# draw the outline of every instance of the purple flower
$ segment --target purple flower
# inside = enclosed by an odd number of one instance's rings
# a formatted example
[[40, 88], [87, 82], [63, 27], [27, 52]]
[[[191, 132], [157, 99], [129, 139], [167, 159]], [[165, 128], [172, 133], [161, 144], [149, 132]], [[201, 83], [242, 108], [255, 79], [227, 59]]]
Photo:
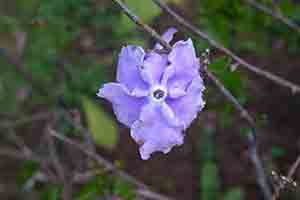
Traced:
[[[170, 53], [163, 53], [161, 44], [156, 44], [153, 50], [146, 52], [141, 47], [130, 45], [122, 48], [119, 58], [117, 72], [117, 82], [104, 84], [97, 94], [98, 96], [109, 100], [112, 104], [114, 112], [118, 120], [126, 126], [131, 128], [131, 136], [140, 146], [140, 154], [142, 159], [149, 159], [151, 154], [157, 150], [167, 154], [174, 146], [183, 144], [184, 135], [183, 131], [190, 126], [191, 122], [197, 117], [197, 113], [202, 110], [205, 104], [202, 95], [205, 88], [202, 79], [199, 74], [200, 65], [193, 46], [192, 40], [179, 41], [174, 44]], [[164, 40], [170, 42], [176, 32], [175, 28], [170, 28], [163, 36]]]

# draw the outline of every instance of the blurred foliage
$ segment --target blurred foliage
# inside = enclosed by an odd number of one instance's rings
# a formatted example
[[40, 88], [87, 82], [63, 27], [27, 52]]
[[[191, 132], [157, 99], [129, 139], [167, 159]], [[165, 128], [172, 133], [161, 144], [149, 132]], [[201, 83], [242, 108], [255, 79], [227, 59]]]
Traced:
[[272, 146], [271, 151], [272, 158], [273, 158], [275, 159], [284, 157], [286, 154], [286, 153], [285, 149], [284, 149], [279, 146]]
[[220, 185], [218, 173], [218, 168], [216, 164], [217, 163], [209, 162], [207, 160], [207, 162], [203, 164], [201, 171], [201, 181], [200, 185], [201, 189], [201, 198], [199, 199], [210, 200], [216, 200], [220, 199], [220, 193], [219, 188], [220, 190]]
[[81, 189], [77, 195], [76, 196], [75, 200], [94, 200], [98, 198], [96, 197], [103, 196], [113, 196], [126, 200], [131, 200], [135, 199], [135, 195], [133, 191], [133, 189], [130, 184], [121, 180], [117, 179], [114, 178], [110, 176], [103, 175], [101, 176], [96, 177], [88, 183], [83, 187]]
[[38, 164], [32, 161], [25, 161], [21, 167], [21, 169], [17, 177], [17, 182], [20, 187], [21, 187], [25, 184], [27, 180], [33, 176], [36, 172], [39, 166]]
[[[220, 0], [216, 1], [202, 0], [199, 3], [199, 23], [210, 36], [216, 39], [227, 47], [237, 50], [244, 51], [249, 51], [253, 53], [268, 54], [271, 50], [275, 41], [279, 38], [287, 43], [290, 53], [296, 54], [299, 50], [300, 46], [300, 38], [298, 34], [290, 34], [292, 30], [281, 22], [256, 10], [243, 1], [237, 0]], [[282, 14], [299, 24], [300, 18], [300, 5], [295, 1], [289, 1], [291, 0], [281, 1], [263, 0], [258, 2], [270, 8], [274, 8], [281, 11]]]
[[203, 128], [200, 140], [199, 147], [199, 153], [200, 157], [199, 161], [201, 162], [200, 169], [200, 200], [221, 200], [219, 199], [227, 200], [244, 200], [244, 194], [242, 189], [238, 187], [234, 187], [225, 192], [221, 188], [221, 178], [219, 173], [219, 169], [217, 161], [217, 153], [214, 147], [215, 145], [215, 135], [216, 131], [214, 127], [207, 127]]
[[216, 153], [214, 147], [214, 137], [215, 129], [211, 127], [205, 127], [202, 132], [199, 145], [199, 153], [200, 157], [199, 161], [201, 162], [200, 169], [200, 185], [199, 183], [200, 189], [200, 199], [203, 200], [215, 200], [220, 199], [221, 192], [220, 189], [220, 182], [218, 168], [216, 160]]
[[[14, 1], [1, 1], [0, 7], [0, 110], [5, 113], [16, 114], [29, 112], [43, 105], [50, 109], [60, 104], [67, 108], [82, 108], [86, 122], [97, 144], [112, 149], [116, 144], [118, 137], [116, 123], [101, 106], [93, 102], [97, 90], [102, 83], [113, 80], [118, 52], [121, 46], [131, 43], [145, 45], [149, 36], [142, 34], [135, 26], [118, 8], [109, 1], [101, 0], [18, 0]], [[265, 55], [270, 53], [274, 45], [282, 41], [288, 48], [289, 53], [298, 55], [300, 47], [300, 37], [296, 34], [292, 34], [287, 26], [257, 11], [239, 0], [220, 0], [216, 1], [206, 0], [194, 1], [195, 6], [187, 11], [195, 13], [194, 20], [212, 37], [226, 46], [240, 52], [245, 51], [260, 55]], [[225, 192], [221, 187], [221, 178], [219, 174], [219, 167], [216, 157], [214, 138], [214, 130], [204, 130], [202, 134], [199, 155], [199, 172], [201, 176], [199, 183], [201, 193], [200, 198], [206, 200], [244, 200], [243, 190], [239, 188], [226, 188]], [[130, 200], [135, 198], [132, 186], [125, 182], [109, 175], [103, 174], [84, 184], [74, 196], [75, 200], [88, 200], [96, 199], [100, 196], [114, 196]], [[246, 104], [249, 100], [244, 79], [229, 58], [217, 57], [208, 68], [217, 75], [224, 84], [238, 99], [242, 104]], [[27, 81], [10, 65], [4, 59], [5, 54], [14, 54], [18, 50], [16, 46], [16, 32], [26, 32], [26, 43], [22, 57], [23, 66], [49, 95], [49, 97], [39, 95], [32, 85]], [[161, 11], [149, 0], [124, 0], [145, 22], [150, 24], [161, 16]], [[300, 7], [298, 2], [289, 0], [283, 1], [262, 0], [260, 2], [271, 8], [275, 6], [286, 16], [298, 23], [300, 19]], [[227, 103], [213, 103], [213, 97], [209, 107], [218, 110], [221, 126], [226, 127], [233, 125], [232, 112], [232, 106]], [[53, 200], [60, 199], [61, 191], [61, 185], [46, 185], [36, 188], [39, 192], [42, 200]], [[24, 162], [17, 179], [20, 186], [24, 185], [35, 173], [39, 167], [36, 163]], [[273, 147], [271, 152], [274, 158], [284, 157], [285, 151], [277, 147]], [[195, 38], [195, 45], [199, 52], [208, 47], [208, 43]], [[170, 3], [184, 7], [185, 0], [168, 0]], [[73, 132], [68, 124], [63, 120], [62, 125], [63, 132]], [[243, 134], [250, 130], [245, 128], [240, 132]]]
[[40, 199], [43, 200], [57, 200], [61, 199], [61, 188], [59, 186], [55, 185], [47, 185], [47, 186], [43, 188], [40, 192]]
[[88, 127], [90, 130], [94, 140], [96, 144], [98, 144], [109, 149], [111, 149], [116, 145], [118, 137], [117, 132], [116, 123], [98, 106], [86, 97], [82, 97], [83, 109], [85, 113]]
[[[236, 70], [234, 64], [231, 64], [231, 59], [226, 57], [221, 57], [214, 59], [211, 64], [208, 65], [208, 69], [215, 74], [224, 85], [238, 100], [242, 105], [246, 104], [248, 100], [248, 97], [246, 89], [246, 83], [238, 70]], [[227, 127], [227, 128], [233, 125], [233, 114], [235, 111], [234, 107], [227, 101], [220, 103], [218, 101], [217, 105], [213, 105], [211, 108], [215, 109], [220, 113], [219, 116], [218, 120], [220, 121], [220, 125], [225, 128]], [[213, 93], [216, 94], [216, 92]]]
[[233, 95], [237, 97], [240, 101], [245, 101], [245, 95], [246, 97], [245, 90], [245, 84], [242, 80], [241, 74], [233, 68], [235, 67], [231, 65], [231, 59], [226, 57], [221, 57], [212, 61], [212, 63], [208, 65], [208, 69], [212, 72], [217, 75], [217, 76], [227, 89], [232, 92]]
[[234, 189], [229, 190], [225, 195], [223, 199], [224, 200], [240, 200], [244, 199], [244, 194], [242, 190], [238, 188], [234, 188]]

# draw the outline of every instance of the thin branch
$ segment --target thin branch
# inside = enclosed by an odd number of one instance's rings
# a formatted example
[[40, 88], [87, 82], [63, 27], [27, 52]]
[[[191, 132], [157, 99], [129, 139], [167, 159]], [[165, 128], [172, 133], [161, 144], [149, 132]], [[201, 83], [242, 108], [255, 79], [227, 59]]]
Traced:
[[81, 132], [84, 133], [84, 138], [87, 144], [87, 149], [88, 147], [90, 151], [94, 152], [96, 151], [96, 147], [94, 143], [93, 138], [90, 132], [79, 123], [74, 120], [73, 120], [68, 111], [63, 108], [61, 108], [58, 112], [62, 114], [65, 120], [69, 123], [76, 129]]
[[30, 72], [25, 69], [26, 68], [22, 61], [23, 54], [27, 39], [27, 34], [26, 32], [19, 31], [15, 32], [16, 46], [16, 54], [14, 55], [8, 55], [5, 51], [4, 56], [5, 57], [7, 62], [11, 65], [14, 66], [16, 71], [21, 74], [24, 80], [31, 84], [32, 88], [34, 88], [38, 91], [41, 96], [45, 96], [48, 97], [50, 96], [48, 92], [44, 89], [43, 85], [41, 85], [40, 81], [36, 80], [32, 75]]
[[0, 150], [0, 156], [4, 156], [12, 158], [19, 160], [28, 160], [36, 162], [41, 162], [40, 158], [38, 157], [37, 157], [30, 155], [24, 153], [15, 149], [11, 148], [1, 147]]
[[36, 154], [28, 147], [23, 139], [19, 136], [18, 136], [13, 128], [10, 128], [6, 134], [4, 135], [3, 136], [11, 140], [13, 140], [12, 141], [22, 153], [21, 153], [17, 150], [12, 150], [8, 148], [2, 148], [0, 154], [3, 155], [10, 155], [11, 153], [11, 157], [13, 157], [17, 159], [26, 159], [34, 161], [40, 163], [47, 163], [47, 161], [43, 159]]
[[[267, 183], [266, 178], [261, 162], [258, 157], [256, 148], [256, 144], [252, 133], [247, 135], [247, 139], [249, 147], [250, 158], [255, 168], [258, 183], [262, 190], [266, 199], [271, 200], [272, 195]], [[242, 106], [236, 99], [224, 86], [216, 77], [205, 68], [204, 69], [208, 76], [214, 83], [220, 91], [233, 105], [241, 114], [242, 117], [247, 120], [250, 125], [255, 132], [256, 128], [255, 123], [253, 119], [247, 111]], [[162, 39], [158, 33], [149, 26], [144, 24], [140, 21], [139, 17], [134, 14], [122, 1], [118, 0], [112, 0], [124, 11], [127, 16], [131, 19], [147, 33], [148, 33], [169, 51], [173, 48]], [[159, 6], [162, 2], [154, 0]], [[179, 16], [175, 12], [171, 12], [177, 16]], [[162, 5], [166, 6], [165, 4]], [[183, 18], [178, 18], [181, 19]]]
[[59, 134], [53, 130], [50, 131], [51, 135], [52, 135], [58, 139], [78, 149], [88, 156], [89, 157], [95, 160], [99, 165], [104, 166], [104, 170], [106, 171], [110, 171], [115, 172], [121, 177], [137, 186], [142, 188], [147, 186], [144, 185], [144, 184], [132, 177], [123, 172], [118, 170], [113, 164], [104, 158], [92, 151], [90, 151], [87, 147], [86, 149], [86, 145], [79, 143], [64, 136], [60, 134]]
[[139, 17], [132, 13], [132, 12], [122, 1], [118, 0], [111, 0], [119, 6], [122, 10], [135, 24], [152, 37], [157, 41], [164, 47], [168, 50], [170, 50], [172, 49], [171, 45], [161, 38], [161, 37], [156, 31], [146, 24], [141, 21]]
[[274, 18], [279, 21], [280, 21], [285, 24], [291, 29], [295, 31], [299, 34], [300, 34], [300, 26], [298, 25], [294, 22], [288, 18], [282, 15], [282, 13], [275, 10], [269, 8], [261, 4], [255, 0], [244, 0], [244, 2], [245, 2], [254, 8], [261, 12]]
[[[286, 178], [288, 180], [292, 180], [293, 177], [297, 169], [299, 168], [300, 164], [300, 155], [299, 155], [296, 160], [290, 168], [288, 172], [288, 174]], [[280, 192], [283, 188], [282, 189], [281, 185], [279, 185], [273, 190], [275, 190], [273, 194], [272, 200], [276, 200], [279, 197], [280, 193]]]
[[35, 186], [37, 183], [44, 182], [51, 182], [55, 183], [56, 180], [51, 180], [50, 177], [45, 174], [41, 171], [38, 171], [31, 176], [33, 177], [31, 177], [27, 180], [26, 181], [23, 185], [22, 187], [22, 191], [26, 191], [27, 192], [32, 191], [32, 190]]
[[241, 116], [242, 117], [248, 122], [251, 127], [253, 132], [249, 132], [246, 137], [248, 145], [248, 151], [250, 159], [255, 169], [257, 180], [257, 181], [263, 192], [266, 199], [270, 200], [272, 196], [272, 194], [266, 180], [267, 180], [266, 175], [265, 175], [262, 163], [258, 156], [255, 138], [255, 132], [257, 132], [257, 128], [254, 120], [248, 112], [237, 100], [224, 86], [211, 72], [207, 71], [206, 73], [216, 86], [221, 92], [228, 101], [231, 102], [235, 109], [239, 111]]
[[300, 87], [297, 85], [278, 76], [273, 74], [273, 73], [267, 71], [259, 68], [249, 63], [243, 59], [238, 56], [233, 52], [211, 38], [205, 33], [203, 32], [195, 26], [190, 23], [174, 11], [164, 2], [160, 0], [151, 0], [155, 3], [163, 10], [170, 14], [176, 21], [201, 38], [205, 40], [212, 46], [225, 53], [242, 66], [252, 72], [253, 72], [258, 75], [268, 79], [281, 86], [289, 88], [292, 92], [293, 94], [296, 93], [300, 92]]
[[45, 120], [51, 117], [52, 115], [52, 113], [48, 112], [41, 112], [43, 113], [38, 113], [31, 116], [25, 117], [24, 117], [21, 119], [13, 121], [9, 121], [0, 123], [0, 129], [8, 129], [15, 128], [22, 125], [34, 122]]
[[[61, 176], [65, 176], [62, 166], [59, 161], [57, 155], [54, 145], [54, 141], [47, 141], [51, 143], [50, 149], [51, 160], [42, 158], [33, 152], [17, 135], [12, 138], [18, 138], [18, 146], [23, 147], [23, 143], [25, 147], [20, 150], [16, 150], [15, 148], [8, 148], [4, 147], [0, 148], [0, 156], [4, 156], [15, 159], [20, 160], [28, 160], [36, 162], [40, 164], [43, 170], [38, 172], [26, 182], [23, 188], [24, 190], [28, 190], [34, 186], [38, 182], [46, 182], [59, 183], [59, 181], [55, 175], [47, 168], [53, 164], [59, 174], [61, 180]], [[78, 149], [90, 158], [96, 161], [99, 165], [104, 167], [104, 172], [112, 172], [118, 176], [129, 182], [137, 187], [136, 194], [147, 199], [158, 200], [172, 200], [172, 198], [167, 197], [163, 195], [150, 190], [148, 186], [121, 170], [116, 167], [110, 162], [89, 148], [86, 148], [86, 145], [74, 141], [64, 136], [57, 133], [52, 129], [48, 129], [49, 133], [51, 137], [50, 138], [54, 137], [71, 146]], [[71, 183], [82, 184], [88, 181], [100, 173], [96, 172], [88, 172], [88, 173], [76, 175], [72, 178]], [[81, 132], [82, 131], [86, 130], [82, 127], [80, 127]], [[84, 134], [90, 134], [89, 132]], [[25, 151], [24, 149], [29, 149]], [[63, 197], [66, 199], [66, 196]]]
[[[50, 162], [48, 159], [45, 159], [36, 154], [30, 150], [30, 154], [28, 150], [27, 152], [21, 149], [22, 150], [17, 150], [14, 148], [10, 148], [2, 147], [4, 148], [0, 148], [0, 156], [5, 157], [13, 158], [14, 159], [24, 161], [32, 161], [40, 164], [41, 168], [47, 175], [49, 179], [56, 183], [57, 183], [57, 177], [52, 172], [49, 168]], [[28, 146], [27, 148], [29, 149]]]
[[156, 194], [156, 198], [152, 197], [152, 199], [161, 200], [171, 200], [171, 198], [165, 197], [165, 196], [149, 190], [149, 187], [135, 178], [131, 176], [125, 172], [121, 170], [116, 167], [110, 162], [98, 154], [94, 153], [96, 152], [91, 151], [84, 145], [75, 141], [60, 134], [59, 134], [53, 130], [51, 130], [51, 134], [59, 140], [60, 140], [65, 143], [70, 145], [75, 148], [76, 148], [82, 152], [87, 156], [91, 158], [96, 161], [99, 165], [104, 167], [104, 170], [113, 172], [114, 173], [118, 176], [131, 183], [138, 187], [140, 189], [146, 190], [150, 192], [152, 194]]
[[288, 177], [290, 180], [292, 178], [300, 164], [300, 155], [299, 155], [296, 160], [293, 164], [289, 170], [287, 178]]
[[267, 177], [266, 177], [262, 163], [258, 155], [256, 144], [255, 134], [251, 132], [249, 132], [246, 137], [247, 137], [248, 149], [248, 153], [251, 161], [255, 169], [256, 176], [257, 182], [260, 187], [265, 199], [267, 200], [271, 200], [272, 199], [272, 195], [270, 187], [267, 181]]
[[47, 145], [49, 152], [50, 158], [55, 169], [62, 184], [63, 184], [62, 199], [65, 200], [71, 200], [72, 198], [72, 187], [71, 183], [67, 180], [66, 170], [65, 170], [63, 165], [60, 160], [58, 154], [56, 150], [55, 142], [51, 134], [50, 133], [51, 129], [48, 124], [48, 126], [46, 126], [46, 134]]
[[138, 195], [147, 199], [160, 200], [172, 200], [168, 197], [163, 196], [160, 194], [156, 193], [149, 190], [141, 189], [137, 189], [136, 192]]
[[245, 119], [250, 125], [252, 128], [256, 128], [255, 122], [251, 115], [249, 113], [238, 101], [230, 92], [228, 89], [226, 89], [224, 85], [218, 80], [216, 76], [215, 76], [210, 72], [206, 70], [207, 75], [210, 80], [212, 80], [212, 81], [215, 85], [221, 92], [229, 102], [231, 102], [235, 109], [240, 113], [241, 117]]

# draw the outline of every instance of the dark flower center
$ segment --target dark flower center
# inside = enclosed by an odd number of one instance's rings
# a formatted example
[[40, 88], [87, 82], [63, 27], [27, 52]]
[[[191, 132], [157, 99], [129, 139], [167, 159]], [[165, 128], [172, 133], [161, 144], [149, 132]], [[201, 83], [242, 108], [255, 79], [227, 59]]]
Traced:
[[160, 99], [164, 97], [165, 96], [165, 92], [163, 90], [159, 89], [155, 90], [153, 93], [153, 97], [157, 98], [155, 99]]

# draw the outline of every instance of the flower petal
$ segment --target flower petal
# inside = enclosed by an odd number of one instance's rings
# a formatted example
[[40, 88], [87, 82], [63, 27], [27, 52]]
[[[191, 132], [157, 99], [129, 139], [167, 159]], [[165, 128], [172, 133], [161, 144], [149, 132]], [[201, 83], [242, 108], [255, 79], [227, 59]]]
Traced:
[[197, 113], [202, 110], [205, 104], [205, 103], [202, 96], [203, 96], [203, 92], [205, 88], [203, 84], [203, 80], [200, 76], [196, 76], [193, 80], [188, 87], [186, 93], [186, 95], [179, 98], [173, 99], [167, 99], [166, 102], [172, 109], [175, 113], [175, 116], [180, 119], [179, 120], [184, 122], [185, 128], [189, 127], [193, 120], [197, 117]]
[[161, 111], [163, 116], [170, 126], [179, 127], [184, 127], [184, 123], [179, 120], [175, 115], [175, 114], [170, 106], [164, 102], [164, 103], [161, 104]]
[[131, 91], [135, 88], [147, 88], [147, 84], [142, 80], [140, 73], [140, 67], [142, 66], [145, 55], [144, 51], [141, 47], [137, 46], [129, 45], [130, 46], [123, 47], [119, 56], [117, 71], [117, 81], [124, 85]]
[[167, 64], [167, 55], [163, 54], [159, 54], [155, 52], [151, 52], [146, 54], [143, 65], [140, 69], [141, 71], [141, 75], [144, 81], [150, 83], [148, 84], [153, 85], [159, 83], [161, 79], [162, 75]]
[[198, 74], [199, 69], [200, 65], [199, 60], [196, 56], [195, 50], [191, 39], [186, 40], [188, 41], [179, 41], [175, 43], [172, 49], [172, 50], [168, 56], [168, 59], [170, 63], [170, 67], [174, 68], [175, 72], [173, 76], [169, 77], [168, 84], [169, 88], [170, 86], [170, 90], [173, 88], [180, 87], [180, 88], [185, 90], [188, 85]]
[[112, 103], [114, 112], [118, 120], [125, 125], [129, 127], [139, 118], [139, 113], [140, 115], [141, 108], [145, 103], [146, 102], [145, 98], [138, 98], [130, 95], [128, 89], [124, 86], [118, 83], [108, 83], [103, 85], [103, 87], [99, 89], [97, 96], [104, 98], [108, 100]]
[[172, 50], [169, 55], [168, 58], [172, 65], [174, 65], [176, 68], [177, 73], [188, 73], [189, 71], [189, 69], [198, 70], [199, 66], [198, 64], [198, 60], [196, 56], [196, 53], [194, 48], [193, 43], [191, 39], [189, 39], [185, 41], [179, 41], [174, 44], [172, 48]]
[[140, 148], [141, 159], [150, 159], [150, 155], [154, 152], [158, 151], [166, 153], [170, 151], [173, 146], [180, 145], [183, 143], [183, 138], [182, 129], [173, 127], [168, 124], [162, 115], [161, 110], [160, 112], [160, 107], [153, 104], [146, 104], [143, 108], [141, 113], [140, 120], [138, 120], [132, 125], [131, 130], [131, 135], [134, 140], [138, 143], [143, 145]]
[[145, 97], [149, 95], [149, 91], [144, 89], [138, 88], [134, 88], [130, 94], [132, 95], [130, 96], [141, 97]]
[[[173, 27], [169, 28], [166, 32], [163, 33], [162, 37], [167, 43], [171, 42], [171, 39], [172, 41], [174, 34], [178, 31], [174, 28]], [[160, 50], [164, 48], [158, 43], [157, 42], [154, 48], [155, 49]]]
[[177, 98], [181, 97], [186, 95], [186, 91], [182, 88], [178, 87], [173, 87], [175, 88], [169, 88], [168, 95], [169, 97], [174, 99]]

